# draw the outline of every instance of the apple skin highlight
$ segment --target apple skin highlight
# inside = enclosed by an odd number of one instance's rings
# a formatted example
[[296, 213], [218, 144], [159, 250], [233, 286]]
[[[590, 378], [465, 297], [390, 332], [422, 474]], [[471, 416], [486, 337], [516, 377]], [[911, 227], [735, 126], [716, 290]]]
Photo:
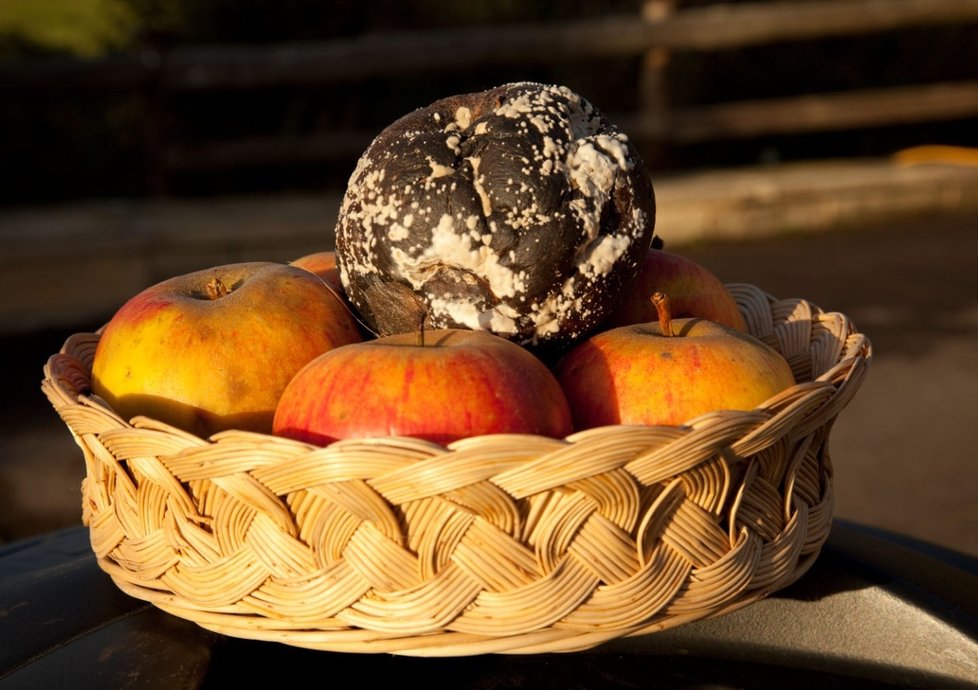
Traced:
[[571, 408], [575, 426], [577, 430], [615, 424], [678, 425], [707, 412], [718, 410], [751, 410], [795, 383], [789, 365], [778, 352], [749, 335], [703, 319], [677, 319], [672, 321], [673, 337], [664, 335], [658, 322], [624, 326], [599, 333], [576, 347], [557, 364], [557, 375]]
[[423, 346], [418, 343], [418, 333], [408, 333], [390, 336], [332, 350], [309, 363], [295, 377], [282, 395], [274, 420], [274, 433], [323, 446], [340, 439], [398, 435], [419, 438], [443, 444], [468, 437], [499, 433], [525, 433], [562, 438], [572, 432], [570, 412], [557, 381], [545, 365], [520, 346], [492, 334], [460, 329], [445, 329], [426, 332]]

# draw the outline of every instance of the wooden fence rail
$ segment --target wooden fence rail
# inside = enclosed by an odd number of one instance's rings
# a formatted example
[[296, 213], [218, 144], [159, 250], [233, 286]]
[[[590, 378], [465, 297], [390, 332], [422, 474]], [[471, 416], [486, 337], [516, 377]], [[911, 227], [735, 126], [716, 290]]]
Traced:
[[410, 74], [460, 71], [489, 65], [549, 63], [590, 58], [638, 55], [655, 48], [678, 50], [710, 51], [794, 40], [822, 38], [978, 20], [978, 0], [825, 0], [732, 5], [724, 4], [673, 11], [653, 20], [635, 16], [613, 16], [598, 20], [552, 24], [527, 24], [373, 35], [324, 43], [278, 45], [265, 48], [191, 47], [168, 54], [162, 78], [165, 88], [177, 90], [245, 89], [284, 85], [313, 85]]
[[978, 0], [806, 0], [740, 4], [723, 4], [674, 10], [654, 19], [637, 16], [610, 16], [603, 19], [551, 24], [535, 23], [396, 33], [380, 33], [319, 43], [290, 43], [266, 46], [179, 46], [162, 54], [149, 50], [139, 54], [90, 61], [56, 60], [0, 68], [0, 86], [5, 90], [36, 91], [54, 88], [79, 90], [137, 88], [157, 80], [167, 91], [245, 89], [287, 85], [313, 85], [419, 73], [443, 73], [490, 65], [558, 62], [604, 56], [639, 55], [656, 47], [680, 51], [712, 51], [787, 41], [873, 33], [906, 28], [978, 22]]

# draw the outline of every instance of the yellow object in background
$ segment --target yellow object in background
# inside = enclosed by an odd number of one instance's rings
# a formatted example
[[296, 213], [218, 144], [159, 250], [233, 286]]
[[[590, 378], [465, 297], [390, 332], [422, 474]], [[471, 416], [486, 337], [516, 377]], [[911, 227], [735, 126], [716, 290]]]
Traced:
[[900, 150], [893, 155], [893, 160], [897, 165], [904, 166], [931, 164], [960, 165], [965, 166], [978, 166], [978, 148], [946, 145], [921, 145]]
[[0, 0], [0, 35], [15, 35], [35, 44], [54, 50], [66, 51], [84, 57], [97, 57], [126, 39], [134, 20], [128, 14], [124, 4], [110, 0]]

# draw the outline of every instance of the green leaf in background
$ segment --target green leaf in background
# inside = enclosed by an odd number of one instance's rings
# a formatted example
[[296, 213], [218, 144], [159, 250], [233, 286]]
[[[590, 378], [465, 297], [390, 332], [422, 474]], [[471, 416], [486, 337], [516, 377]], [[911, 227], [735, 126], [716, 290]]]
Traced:
[[115, 0], [0, 0], [0, 36], [8, 40], [15, 37], [18, 43], [33, 45], [48, 51], [72, 53], [84, 57], [95, 57], [103, 54], [125, 42], [130, 36], [134, 23], [133, 16], [126, 5]]

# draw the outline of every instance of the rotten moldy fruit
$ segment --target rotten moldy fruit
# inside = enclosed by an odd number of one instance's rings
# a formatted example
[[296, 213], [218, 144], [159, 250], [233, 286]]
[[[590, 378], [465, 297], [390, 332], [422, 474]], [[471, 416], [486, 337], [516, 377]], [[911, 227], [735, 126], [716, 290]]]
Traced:
[[586, 100], [567, 88], [521, 81], [481, 92], [448, 97], [408, 114], [385, 129], [366, 150], [353, 172], [342, 204], [336, 230], [337, 260], [346, 294], [373, 330], [382, 335], [416, 329], [420, 313], [427, 313], [429, 327], [483, 329], [525, 345], [569, 343], [595, 328], [615, 306], [634, 277], [654, 235], [655, 205], [652, 185], [639, 155], [627, 137]]

